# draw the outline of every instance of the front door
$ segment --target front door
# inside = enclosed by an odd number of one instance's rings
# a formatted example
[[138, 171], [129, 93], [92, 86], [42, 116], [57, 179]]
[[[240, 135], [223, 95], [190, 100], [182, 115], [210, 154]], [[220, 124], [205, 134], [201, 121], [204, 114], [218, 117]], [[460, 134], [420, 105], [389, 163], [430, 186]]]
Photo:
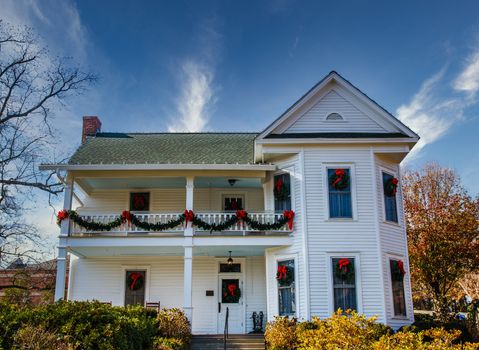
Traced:
[[144, 305], [145, 301], [146, 274], [146, 270], [127, 270], [125, 277], [126, 278], [125, 285], [125, 305]]
[[219, 280], [219, 288], [218, 319], [218, 334], [222, 334], [224, 331], [226, 315], [228, 310], [229, 317], [228, 318], [228, 330], [230, 334], [244, 334], [243, 292], [243, 284], [240, 275], [232, 274], [220, 275]]

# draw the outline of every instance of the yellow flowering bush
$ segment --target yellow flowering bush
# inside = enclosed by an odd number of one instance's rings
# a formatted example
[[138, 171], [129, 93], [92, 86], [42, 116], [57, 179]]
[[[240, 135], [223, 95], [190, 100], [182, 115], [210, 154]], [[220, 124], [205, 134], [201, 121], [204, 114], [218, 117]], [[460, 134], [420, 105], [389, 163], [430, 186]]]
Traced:
[[265, 338], [270, 350], [479, 350], [479, 343], [456, 344], [457, 340], [461, 333], [459, 330], [447, 331], [442, 328], [432, 328], [424, 331], [416, 332], [404, 330], [394, 334], [389, 327], [377, 323], [375, 317], [369, 318], [350, 310], [343, 312], [339, 310], [330, 317], [323, 320], [315, 318], [310, 322], [297, 323], [295, 319], [290, 319], [286, 317], [278, 317], [266, 326]]

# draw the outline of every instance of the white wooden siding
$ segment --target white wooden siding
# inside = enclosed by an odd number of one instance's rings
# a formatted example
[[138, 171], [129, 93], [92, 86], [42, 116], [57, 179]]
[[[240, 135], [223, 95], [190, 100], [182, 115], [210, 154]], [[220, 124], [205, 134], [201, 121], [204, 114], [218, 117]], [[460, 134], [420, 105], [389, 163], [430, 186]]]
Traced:
[[[359, 276], [361, 288], [358, 292], [358, 305], [363, 307], [360, 311], [370, 316], [383, 314], [382, 309], [383, 287], [379, 281], [378, 256], [374, 205], [372, 167], [369, 149], [353, 148], [327, 148], [305, 149], [306, 204], [308, 212], [307, 223], [308, 247], [310, 272], [311, 314], [323, 317], [328, 317], [332, 310], [332, 287], [329, 282], [331, 279], [329, 274], [330, 255], [351, 253], [358, 254], [360, 262]], [[328, 163], [334, 164], [343, 163], [354, 167], [354, 173], [351, 178], [356, 194], [356, 207], [357, 217], [353, 220], [344, 219], [338, 220], [330, 219], [327, 210], [328, 195], [327, 190], [327, 176], [324, 172]]]
[[[397, 196], [398, 223], [385, 222], [385, 213], [383, 191], [383, 182], [382, 175], [383, 171], [387, 172], [399, 178], [399, 166], [386, 161], [376, 156], [375, 161], [376, 165], [377, 189], [377, 196], [378, 214], [381, 244], [381, 258], [384, 268], [383, 275], [386, 305], [387, 323], [394, 328], [398, 328], [403, 325], [413, 322], [413, 305], [411, 295], [411, 289], [409, 275], [406, 232], [403, 211], [404, 211], [401, 186], [398, 186]], [[401, 317], [394, 317], [394, 313], [392, 297], [392, 290], [389, 261], [389, 257], [394, 257], [404, 261], [407, 270], [407, 274], [404, 279], [405, 292], [406, 302], [407, 318]]]
[[[327, 132], [385, 132], [385, 129], [343, 97], [336, 90], [330, 90], [327, 94], [300, 117], [284, 132], [287, 133], [304, 133]], [[343, 117], [344, 121], [327, 121], [326, 118], [330, 113], [338, 113]]]
[[[70, 275], [71, 280], [69, 294], [69, 300], [99, 300], [121, 306], [124, 300], [124, 267], [134, 268], [147, 266], [149, 270], [147, 277], [149, 285], [149, 297], [147, 301], [160, 301], [162, 308], [183, 308], [183, 257], [138, 257], [106, 258], [86, 258], [82, 259], [72, 256]], [[219, 293], [218, 286], [218, 262], [216, 258], [210, 257], [193, 257], [193, 317], [192, 330], [194, 334], [217, 334], [217, 313]], [[243, 283], [243, 301], [245, 305], [246, 332], [251, 331], [253, 326], [251, 316], [253, 311], [263, 311], [266, 318], [266, 290], [264, 257], [247, 257], [245, 261]], [[214, 290], [214, 296], [206, 296], [206, 290]]]
[[[260, 212], [264, 210], [263, 188], [236, 188], [232, 189], [224, 188], [195, 188], [194, 193], [194, 210], [201, 212], [222, 212], [222, 196], [228, 194], [242, 194], [245, 198], [245, 210], [252, 212]], [[84, 206], [78, 209], [81, 213], [106, 212], [119, 212], [129, 208], [129, 190], [94, 190], [84, 201]], [[167, 188], [163, 189], [142, 189], [141, 192], [150, 192], [150, 212], [184, 212], [186, 205], [186, 190], [183, 188]]]

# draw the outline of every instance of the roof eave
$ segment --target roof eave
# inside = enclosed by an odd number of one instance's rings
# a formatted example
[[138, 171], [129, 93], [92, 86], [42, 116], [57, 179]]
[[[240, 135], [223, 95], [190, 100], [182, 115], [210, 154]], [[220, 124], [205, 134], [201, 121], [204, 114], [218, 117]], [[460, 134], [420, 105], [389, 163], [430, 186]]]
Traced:
[[43, 170], [69, 171], [82, 170], [107, 170], [111, 171], [118, 170], [229, 170], [246, 171], [250, 170], [271, 171], [276, 170], [276, 165], [272, 164], [66, 164], [62, 163], [60, 164], [41, 164], [38, 169]]

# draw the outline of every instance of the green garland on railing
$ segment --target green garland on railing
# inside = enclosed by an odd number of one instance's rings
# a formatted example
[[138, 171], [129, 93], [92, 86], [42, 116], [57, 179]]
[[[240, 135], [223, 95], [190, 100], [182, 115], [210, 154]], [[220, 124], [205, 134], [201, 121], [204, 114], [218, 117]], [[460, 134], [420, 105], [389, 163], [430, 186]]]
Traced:
[[201, 219], [190, 210], [187, 210], [176, 219], [171, 220], [165, 223], [150, 223], [142, 221], [135, 215], [126, 210], [114, 220], [107, 223], [103, 223], [85, 220], [74, 210], [61, 210], [57, 216], [57, 224], [60, 225], [63, 220], [68, 218], [81, 227], [89, 231], [109, 231], [120, 226], [127, 221], [132, 223], [133, 225], [146, 231], [162, 231], [174, 228], [186, 222], [186, 224], [190, 221], [195, 226], [201, 229], [212, 232], [215, 231], [222, 231], [227, 229], [242, 221], [249, 225], [252, 229], [260, 231], [277, 230], [288, 224], [290, 231], [293, 226], [294, 212], [290, 210], [284, 211], [283, 216], [273, 223], [262, 223], [252, 219], [247, 212], [243, 210], [239, 210], [229, 218], [223, 222], [219, 223], [210, 224]]

